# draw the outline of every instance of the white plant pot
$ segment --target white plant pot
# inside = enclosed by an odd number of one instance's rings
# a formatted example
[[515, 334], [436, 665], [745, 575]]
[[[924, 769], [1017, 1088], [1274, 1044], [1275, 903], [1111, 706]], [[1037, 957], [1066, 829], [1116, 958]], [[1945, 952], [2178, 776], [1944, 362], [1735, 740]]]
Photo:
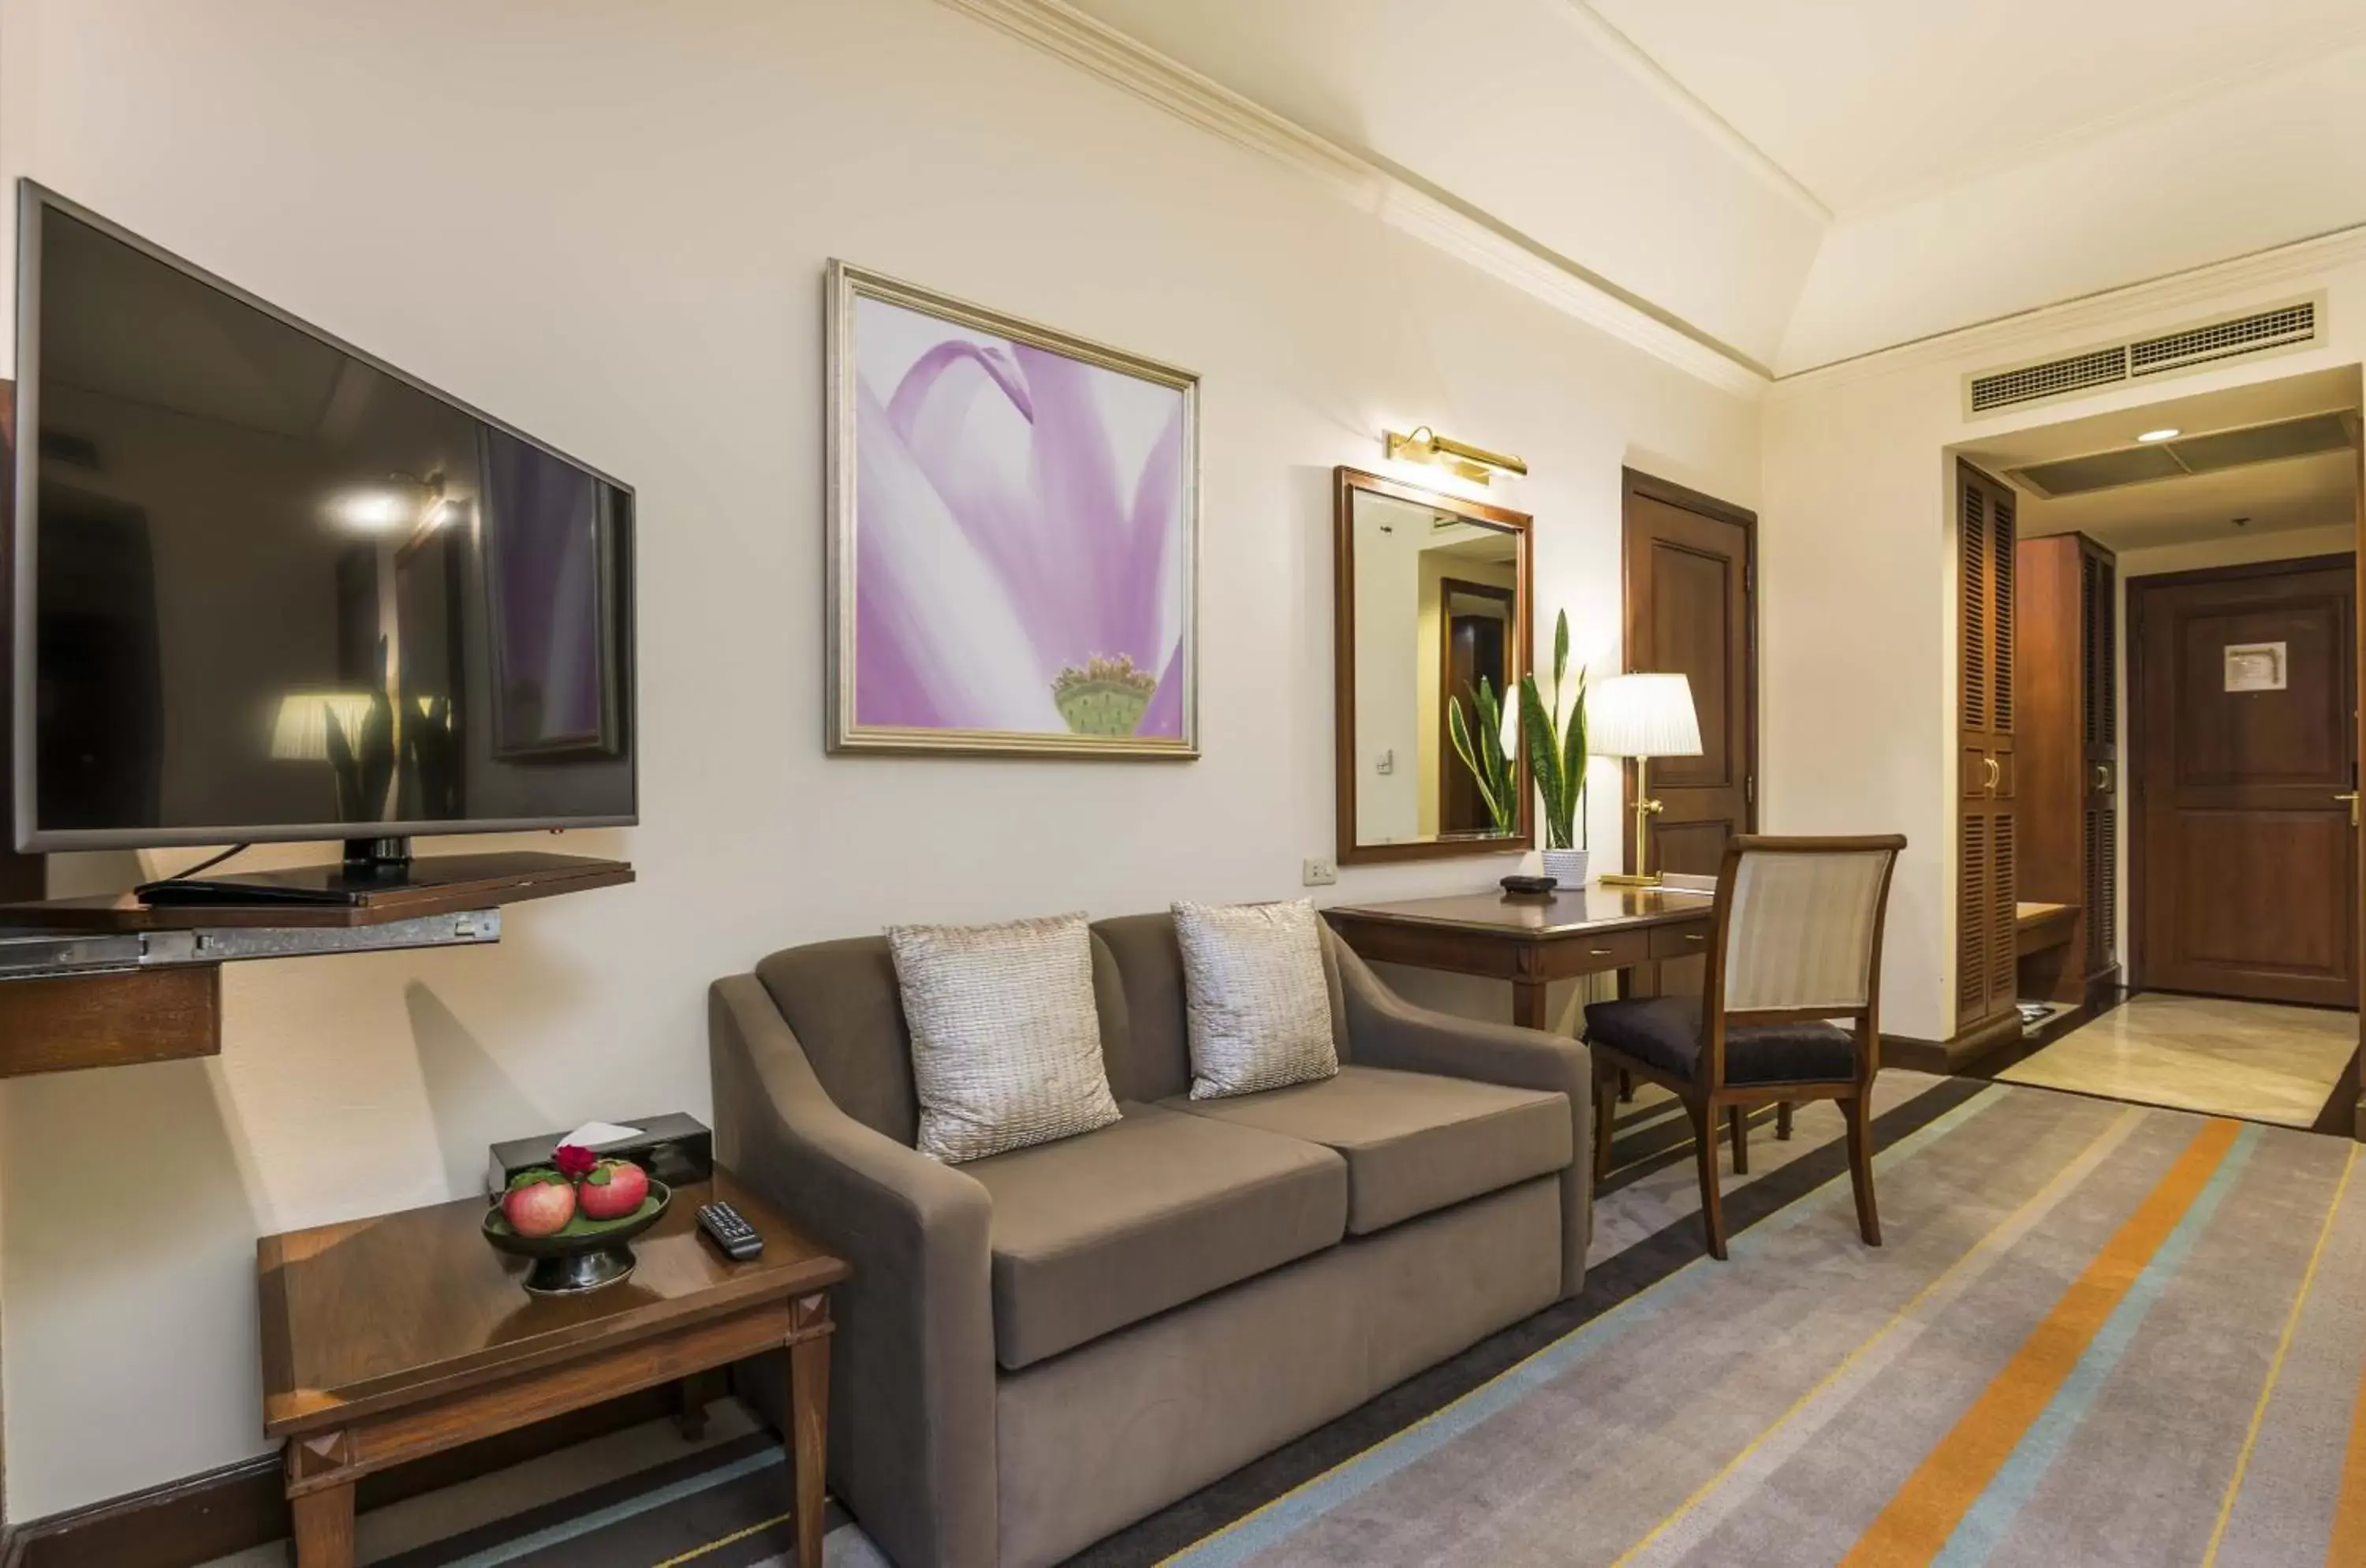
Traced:
[[1559, 888], [1575, 889], [1583, 887], [1587, 883], [1589, 852], [1585, 848], [1571, 849], [1547, 849], [1542, 852], [1542, 871], [1544, 874], [1553, 877]]

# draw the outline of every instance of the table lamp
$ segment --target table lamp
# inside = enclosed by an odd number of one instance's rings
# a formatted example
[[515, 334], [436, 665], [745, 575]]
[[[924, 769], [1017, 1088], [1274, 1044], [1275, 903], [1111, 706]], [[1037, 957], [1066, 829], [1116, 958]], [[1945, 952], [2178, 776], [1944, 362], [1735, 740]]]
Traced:
[[1649, 818], [1662, 810], [1662, 802], [1649, 796], [1647, 775], [1648, 761], [1651, 758], [1701, 755], [1703, 749], [1688, 680], [1682, 672], [1613, 675], [1595, 683], [1588, 694], [1589, 749], [1594, 754], [1636, 759], [1635, 874], [1606, 874], [1597, 879], [1606, 886], [1656, 886], [1662, 881], [1659, 872], [1644, 872]]

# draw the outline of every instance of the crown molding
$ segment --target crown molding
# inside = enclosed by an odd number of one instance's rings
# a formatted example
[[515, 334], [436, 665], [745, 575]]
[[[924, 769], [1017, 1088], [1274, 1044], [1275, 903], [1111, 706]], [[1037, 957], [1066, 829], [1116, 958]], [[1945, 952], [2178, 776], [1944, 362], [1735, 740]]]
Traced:
[[2329, 272], [2366, 261], [2366, 222], [2143, 281], [2080, 295], [1862, 353], [1774, 378], [1775, 396], [1939, 364], [1966, 367], [1965, 362], [2011, 364], [2072, 339], [2107, 340], [2155, 325], [2148, 318], [2234, 308], [2229, 298], [2257, 291], [2287, 290], [2296, 282], [2321, 278]]
[[1283, 164], [1323, 186], [1335, 197], [1559, 310], [1725, 391], [1755, 396], [1772, 384], [1771, 371], [1703, 331], [1510, 229], [1473, 213], [1360, 152], [1335, 144], [1059, 0], [941, 0], [941, 4], [1010, 35], [1215, 135]]

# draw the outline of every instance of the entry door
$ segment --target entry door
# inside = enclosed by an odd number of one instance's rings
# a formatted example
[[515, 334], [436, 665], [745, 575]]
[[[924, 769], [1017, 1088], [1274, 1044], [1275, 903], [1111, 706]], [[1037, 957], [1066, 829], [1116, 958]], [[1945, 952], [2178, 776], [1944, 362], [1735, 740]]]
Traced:
[[2348, 1007], [2357, 1005], [2358, 860], [2353, 817], [2355, 782], [2354, 564], [2349, 557], [2131, 581], [2131, 690], [2135, 699], [2136, 980], [2139, 986], [2254, 999]]
[[[1754, 517], [1751, 513], [1628, 469], [1624, 501], [1626, 660], [1628, 671], [1683, 672], [1691, 685], [1704, 746], [1700, 757], [1651, 760], [1647, 775], [1650, 793], [1665, 806], [1648, 831], [1648, 870], [1715, 874], [1729, 837], [1753, 830], [1755, 822]], [[1634, 767], [1628, 766], [1626, 848], [1633, 867]]]

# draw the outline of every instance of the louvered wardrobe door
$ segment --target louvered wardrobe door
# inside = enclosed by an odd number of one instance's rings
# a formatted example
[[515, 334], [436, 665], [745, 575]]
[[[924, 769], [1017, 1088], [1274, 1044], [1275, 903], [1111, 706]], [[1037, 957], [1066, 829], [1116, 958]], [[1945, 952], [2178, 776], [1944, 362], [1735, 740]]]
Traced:
[[1981, 1027], [2011, 1011], [2016, 997], [2017, 836], [2014, 730], [2016, 698], [2014, 670], [2015, 502], [2012, 491], [1966, 465], [1959, 465], [1959, 752], [1962, 761], [1959, 797], [1956, 1028], [1959, 1033]]

